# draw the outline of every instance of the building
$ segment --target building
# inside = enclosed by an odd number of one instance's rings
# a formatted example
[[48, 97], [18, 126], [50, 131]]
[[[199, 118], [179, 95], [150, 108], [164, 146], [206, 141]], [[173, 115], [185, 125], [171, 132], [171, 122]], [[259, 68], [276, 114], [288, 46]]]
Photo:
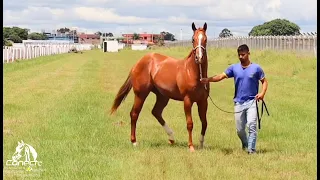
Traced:
[[122, 34], [123, 38], [122, 42], [128, 44], [138, 43], [145, 44], [152, 44], [157, 43], [158, 39], [164, 35], [159, 34], [155, 34], [141, 33], [142, 34], [137, 34], [139, 35], [139, 39], [135, 40], [134, 39], [134, 34]]
[[43, 33], [47, 36], [48, 40], [63, 41], [68, 41], [76, 43], [78, 43], [78, 36], [76, 34], [60, 33], [45, 33], [45, 32]]
[[99, 45], [101, 44], [100, 39], [100, 35], [98, 34], [87, 34], [81, 33], [83, 34], [78, 34], [79, 39], [79, 43], [84, 44], [90, 44]]

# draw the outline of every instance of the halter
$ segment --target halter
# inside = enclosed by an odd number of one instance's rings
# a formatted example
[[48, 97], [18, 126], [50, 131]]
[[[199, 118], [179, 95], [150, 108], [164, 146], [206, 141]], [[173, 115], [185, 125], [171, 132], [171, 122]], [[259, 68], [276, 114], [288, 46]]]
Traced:
[[193, 52], [194, 51], [198, 48], [202, 48], [205, 52], [206, 48], [204, 46], [200, 45], [199, 47], [199, 45], [193, 48]]
[[[199, 45], [193, 48], [194, 53], [196, 49], [199, 48], [203, 49], [205, 53], [206, 49], [204, 46], [200, 45]], [[202, 73], [201, 63], [199, 63], [200, 77], [201, 80], [202, 76], [203, 78]], [[207, 87], [206, 83], [205, 85], [205, 89], [208, 90]], [[196, 58], [195, 56], [195, 60], [196, 62]]]

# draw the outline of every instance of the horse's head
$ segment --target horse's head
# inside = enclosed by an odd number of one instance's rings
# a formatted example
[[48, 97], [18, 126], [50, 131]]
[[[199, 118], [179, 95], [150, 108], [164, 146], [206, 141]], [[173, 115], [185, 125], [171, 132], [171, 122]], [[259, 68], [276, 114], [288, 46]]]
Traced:
[[16, 150], [12, 157], [13, 162], [14, 161], [18, 161], [22, 156], [21, 153], [24, 147], [25, 147], [25, 143], [21, 140], [21, 142], [18, 142], [18, 147], [17, 145]]
[[205, 23], [203, 27], [204, 28], [196, 28], [194, 23], [192, 23], [192, 28], [194, 33], [192, 39], [193, 46], [193, 50], [195, 54], [195, 61], [197, 64], [201, 64], [203, 62], [203, 58], [205, 54], [206, 50], [207, 40], [206, 32], [207, 28], [207, 24]]

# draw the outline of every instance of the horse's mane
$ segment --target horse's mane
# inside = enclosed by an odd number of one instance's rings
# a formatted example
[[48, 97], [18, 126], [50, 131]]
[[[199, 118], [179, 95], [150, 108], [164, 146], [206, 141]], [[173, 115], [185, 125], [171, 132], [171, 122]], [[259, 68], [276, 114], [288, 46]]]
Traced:
[[191, 57], [193, 52], [193, 50], [190, 50], [189, 54], [186, 56], [185, 60]]

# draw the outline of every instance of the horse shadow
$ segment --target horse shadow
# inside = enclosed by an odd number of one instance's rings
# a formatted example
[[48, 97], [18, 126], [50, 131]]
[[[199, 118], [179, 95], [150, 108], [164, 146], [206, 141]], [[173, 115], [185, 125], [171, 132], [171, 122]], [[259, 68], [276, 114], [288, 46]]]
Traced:
[[[203, 149], [200, 149], [199, 145], [197, 145], [195, 144], [194, 146], [196, 150], [201, 150], [212, 151], [216, 150], [220, 151], [225, 155], [230, 155], [235, 153], [236, 152], [242, 151], [245, 153], [247, 153], [247, 151], [245, 151], [240, 148], [227, 148], [223, 147], [223, 148], [217, 146], [211, 145], [204, 145]], [[169, 147], [181, 149], [184, 149], [189, 146], [184, 142], [180, 142], [178, 141], [173, 144], [166, 143], [162, 142], [156, 142], [152, 141], [154, 142], [149, 142], [150, 147], [154, 148]], [[259, 154], [265, 154], [270, 153], [274, 151], [273, 149], [263, 148], [262, 149], [258, 149], [256, 153]]]

